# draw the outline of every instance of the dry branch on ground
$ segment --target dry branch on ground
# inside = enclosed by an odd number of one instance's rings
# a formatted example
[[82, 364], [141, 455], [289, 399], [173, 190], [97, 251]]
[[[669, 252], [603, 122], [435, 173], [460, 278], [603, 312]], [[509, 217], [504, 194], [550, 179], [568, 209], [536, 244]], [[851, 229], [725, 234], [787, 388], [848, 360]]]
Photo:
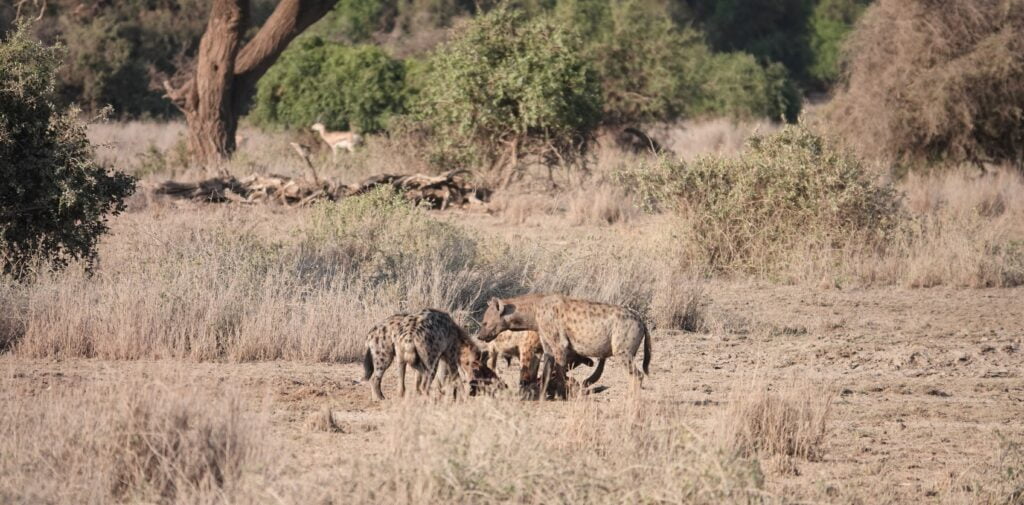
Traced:
[[299, 206], [322, 200], [335, 200], [364, 193], [376, 187], [388, 185], [401, 192], [414, 203], [426, 202], [433, 208], [444, 209], [452, 205], [459, 206], [480, 201], [487, 196], [485, 190], [472, 186], [468, 180], [469, 171], [455, 170], [439, 175], [412, 174], [406, 175], [382, 174], [374, 175], [358, 183], [348, 185], [317, 178], [316, 182], [276, 175], [263, 175], [253, 174], [239, 179], [232, 176], [219, 176], [196, 182], [167, 181], [154, 188], [155, 193], [176, 198], [210, 202], [264, 203], [272, 202], [293, 206]]

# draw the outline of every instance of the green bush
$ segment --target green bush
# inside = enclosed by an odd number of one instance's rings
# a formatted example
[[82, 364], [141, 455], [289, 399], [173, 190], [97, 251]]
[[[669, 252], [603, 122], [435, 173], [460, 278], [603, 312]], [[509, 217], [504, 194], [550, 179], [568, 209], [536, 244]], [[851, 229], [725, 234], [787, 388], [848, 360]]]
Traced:
[[55, 268], [65, 267], [70, 261], [81, 259], [91, 263], [96, 258], [96, 244], [107, 230], [106, 217], [120, 213], [125, 208], [123, 199], [134, 191], [134, 179], [119, 172], [110, 173], [94, 161], [92, 148], [87, 139], [84, 126], [77, 121], [77, 110], [63, 110], [54, 104], [55, 72], [60, 63], [60, 52], [31, 40], [26, 27], [20, 27], [0, 44], [0, 189], [0, 262], [5, 273], [23, 274], [35, 258], [41, 258]]
[[68, 6], [55, 22], [58, 39], [67, 47], [67, 56], [58, 73], [58, 92], [62, 104], [76, 103], [88, 111], [97, 111], [109, 105], [119, 117], [151, 116], [166, 117], [177, 112], [171, 103], [163, 97], [163, 91], [149, 86], [151, 72], [172, 73], [181, 62], [180, 57], [194, 54], [204, 30], [209, 12], [209, 0], [129, 0], [95, 6], [72, 15]]
[[740, 52], [712, 54], [707, 60], [702, 77], [700, 99], [694, 106], [694, 113], [701, 115], [743, 117], [765, 117], [775, 120], [783, 120], [791, 123], [797, 121], [801, 108], [802, 98], [799, 90], [791, 79], [785, 67], [778, 63], [771, 63], [765, 67], [758, 64], [752, 55]]
[[747, 150], [737, 158], [703, 157], [692, 163], [664, 159], [652, 165], [622, 175], [649, 207], [668, 207], [677, 210], [684, 220], [684, 246], [692, 258], [714, 270], [764, 274], [775, 272], [789, 260], [794, 251], [809, 248], [841, 249], [847, 246], [881, 247], [897, 230], [903, 216], [897, 195], [890, 186], [877, 184], [874, 177], [856, 157], [800, 126], [791, 126], [772, 136], [752, 138]]
[[809, 76], [818, 89], [828, 89], [838, 80], [840, 72], [840, 49], [841, 45], [870, 0], [820, 0], [816, 6], [810, 21], [810, 44], [812, 55], [812, 63], [808, 70]]
[[702, 34], [692, 29], [679, 27], [674, 20], [671, 5], [661, 0], [562, 0], [554, 9], [560, 22], [576, 28], [583, 37], [586, 57], [593, 62], [601, 81], [604, 105], [604, 123], [633, 124], [654, 121], [670, 121], [685, 117], [714, 114], [738, 117], [761, 117], [795, 119], [801, 106], [799, 94], [783, 68], [777, 64], [762, 68], [755, 59], [744, 53], [713, 53], [707, 45]]
[[327, 42], [318, 37], [308, 37], [293, 43], [259, 82], [251, 116], [257, 123], [287, 127], [307, 127], [317, 121], [323, 122], [329, 129], [373, 132], [384, 129], [389, 118], [404, 111], [406, 99], [404, 87], [405, 66], [376, 47], [367, 45], [349, 46]]
[[514, 164], [517, 156], [535, 155], [550, 163], [556, 161], [571, 162], [584, 152], [601, 117], [601, 95], [597, 75], [582, 55], [580, 41], [568, 28], [545, 17], [527, 20], [522, 13], [500, 9], [474, 18], [468, 27], [433, 54], [414, 111], [435, 140], [434, 150], [435, 162], [452, 163]]
[[307, 32], [310, 35], [320, 36], [329, 40], [346, 41], [352, 43], [364, 43], [370, 41], [375, 30], [382, 28], [389, 2], [381, 0], [339, 0], [334, 9], [311, 27]]
[[776, 62], [784, 65], [794, 77], [804, 83], [807, 78], [807, 71], [812, 62], [812, 55], [810, 47], [810, 21], [816, 0], [713, 0], [695, 3], [695, 13], [713, 48], [717, 51], [742, 51], [753, 55], [762, 63]]

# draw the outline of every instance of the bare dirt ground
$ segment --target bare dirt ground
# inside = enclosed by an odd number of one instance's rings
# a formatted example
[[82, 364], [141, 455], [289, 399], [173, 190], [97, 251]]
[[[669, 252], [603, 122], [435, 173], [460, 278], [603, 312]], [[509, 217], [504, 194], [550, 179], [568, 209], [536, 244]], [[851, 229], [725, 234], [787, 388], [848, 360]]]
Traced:
[[[766, 464], [766, 490], [781, 497], [819, 502], [885, 502], [949, 501], [951, 490], [970, 485], [967, 474], [994, 471], [999, 434], [1018, 438], [1024, 435], [1024, 293], [1019, 289], [880, 289], [824, 290], [802, 287], [713, 282], [707, 286], [709, 331], [705, 333], [656, 332], [653, 339], [654, 357], [643, 395], [648, 401], [687, 406], [683, 412], [699, 433], [725, 406], [730, 388], [741, 384], [744, 377], [760, 375], [777, 384], [801, 380], [832, 384], [840, 392], [831, 417], [825, 457], [820, 461], [797, 460], [783, 469]], [[179, 361], [36, 361], [0, 357], [4, 397], [35, 395], [52, 388], [69, 388], [154, 375], [169, 368], [212, 390], [227, 390], [244, 396], [249, 404], [263, 404], [270, 413], [271, 432], [283, 449], [284, 479], [303, 481], [327, 477], [333, 466], [355, 452], [374, 453], [376, 431], [398, 401], [372, 402], [359, 363], [332, 364], [277, 361], [254, 363], [183, 363]], [[600, 384], [609, 388], [584, 400], [600, 403], [622, 402], [628, 388], [624, 371], [611, 361]], [[309, 429], [308, 418], [329, 408], [341, 431], [327, 432]], [[521, 407], [553, 419], [566, 415], [565, 404], [524, 402]], [[394, 372], [386, 374], [384, 395], [395, 394]], [[511, 369], [498, 365], [506, 382], [515, 384], [515, 362]]]

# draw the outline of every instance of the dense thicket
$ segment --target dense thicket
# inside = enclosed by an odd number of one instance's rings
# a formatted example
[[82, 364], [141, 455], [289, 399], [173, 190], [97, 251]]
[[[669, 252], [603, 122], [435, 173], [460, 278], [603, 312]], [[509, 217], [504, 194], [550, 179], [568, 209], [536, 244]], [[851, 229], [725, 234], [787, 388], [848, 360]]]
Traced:
[[[477, 16], [501, 4], [531, 17], [550, 16], [580, 32], [584, 53], [592, 60], [602, 82], [607, 122], [617, 123], [709, 115], [795, 117], [800, 95], [793, 82], [824, 88], [835, 76], [835, 49], [865, 0], [789, 0], [762, 5], [755, 0], [717, 0], [709, 2], [681, 2], [669, 0], [522, 0], [510, 2], [459, 0], [340, 0], [333, 12], [309, 29], [310, 34], [333, 44], [378, 44], [394, 57], [421, 59], [449, 36], [457, 18]], [[195, 54], [209, 11], [209, 0], [127, 0], [116, 2], [80, 2], [76, 0], [48, 0], [43, 18], [32, 29], [44, 43], [63, 41], [67, 47], [67, 59], [58, 72], [58, 100], [65, 104], [75, 102], [88, 112], [111, 104], [117, 117], [160, 117], [178, 114], [158, 84], [161, 78], [187, 66]], [[257, 27], [274, 7], [274, 0], [253, 0], [250, 24]], [[9, 29], [14, 15], [13, 6], [0, 4], [0, 33]]]
[[374, 132], [383, 129], [391, 116], [404, 112], [406, 103], [405, 80], [405, 67], [401, 61], [392, 58], [376, 46], [366, 45], [350, 46], [326, 42], [318, 37], [310, 37], [298, 41], [283, 53], [278, 61], [258, 83], [252, 116], [260, 124], [290, 127], [307, 127], [317, 121], [323, 122], [329, 129]]
[[1011, 162], [1024, 167], [1024, 2], [1017, 0], [950, 0], [939, 8], [933, 0], [882, 0], [868, 9], [849, 42], [848, 84], [833, 105], [833, 125], [861, 152], [901, 164], [905, 168], [939, 162]]
[[544, 17], [529, 20], [520, 12], [500, 9], [481, 16], [431, 56], [413, 114], [429, 131], [438, 161], [460, 163], [469, 162], [516, 166], [518, 157], [533, 154], [548, 162], [569, 162], [584, 151], [601, 117], [601, 95], [597, 74], [581, 52], [581, 42], [573, 30]]
[[106, 217], [124, 210], [124, 200], [134, 189], [134, 179], [118, 172], [110, 173], [94, 161], [92, 148], [74, 110], [67, 110], [54, 104], [55, 72], [60, 63], [60, 51], [31, 40], [25, 28], [9, 33], [9, 38], [0, 42], [0, 272], [18, 275], [23, 274], [38, 260], [58, 269], [73, 260], [93, 260], [100, 237], [107, 231]]
[[553, 9], [558, 22], [575, 28], [583, 38], [584, 53], [598, 71], [604, 99], [604, 123], [633, 124], [651, 121], [666, 121], [702, 115], [722, 115], [740, 117], [762, 117], [795, 119], [800, 107], [799, 95], [783, 68], [777, 62], [762, 66], [746, 53], [713, 53], [701, 33], [681, 26], [673, 20], [672, 4], [663, 0], [560, 0]]

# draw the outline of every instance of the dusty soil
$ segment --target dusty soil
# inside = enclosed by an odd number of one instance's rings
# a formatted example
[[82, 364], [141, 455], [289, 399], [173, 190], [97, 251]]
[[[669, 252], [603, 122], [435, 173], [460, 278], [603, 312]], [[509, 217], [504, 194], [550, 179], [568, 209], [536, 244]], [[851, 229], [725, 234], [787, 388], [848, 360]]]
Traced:
[[[742, 385], [742, 378], [760, 374], [779, 384], [789, 381], [814, 381], [833, 385], [838, 393], [830, 423], [827, 452], [821, 462], [797, 461], [777, 467], [766, 464], [768, 492], [811, 501], [943, 501], [954, 487], [969, 485], [968, 474], [992, 471], [1000, 434], [1024, 437], [1024, 290], [882, 289], [834, 290], [719, 282], [708, 285], [708, 333], [655, 332], [654, 357], [643, 395], [651, 401], [683, 404], [696, 430], [705, 429], [728, 400], [729, 388]], [[246, 363], [118, 362], [88, 360], [34, 361], [0, 357], [0, 370], [6, 390], [28, 395], [50, 388], [74, 387], [173, 370], [209, 387], [232, 391], [268, 408], [274, 435], [284, 444], [287, 473], [296, 478], [315, 473], [354, 451], [375, 451], [375, 431], [397, 400], [372, 403], [359, 363], [338, 364], [281, 362]], [[611, 361], [600, 384], [609, 388], [584, 401], [620, 402], [628, 389], [624, 370]], [[310, 416], [327, 409], [331, 411], [341, 432], [320, 432], [309, 427]], [[563, 415], [557, 403], [523, 402], [522, 409], [536, 409], [541, 416]], [[507, 383], [514, 384], [516, 363], [510, 368], [498, 365]], [[386, 374], [385, 395], [394, 394], [394, 372]]]

